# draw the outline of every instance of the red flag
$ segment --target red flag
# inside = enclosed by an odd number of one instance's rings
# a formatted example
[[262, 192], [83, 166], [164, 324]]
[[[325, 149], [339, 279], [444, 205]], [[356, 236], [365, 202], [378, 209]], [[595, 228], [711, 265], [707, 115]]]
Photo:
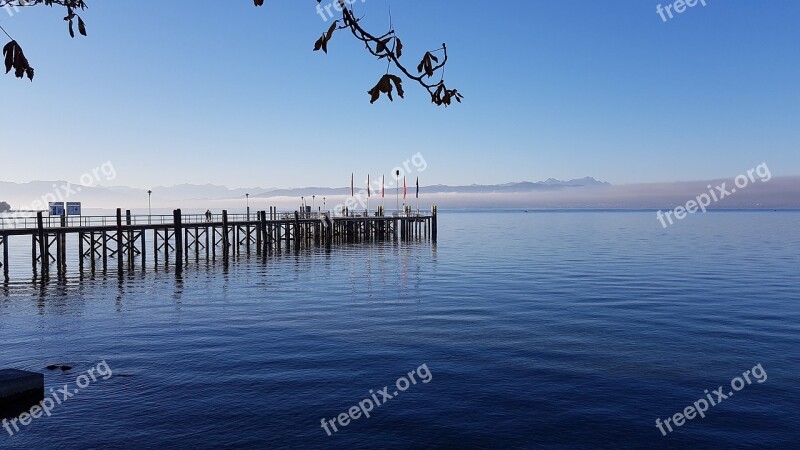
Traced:
[[404, 175], [403, 197], [404, 201], [405, 200], [407, 196], [407, 189], [406, 182], [406, 178]]
[[385, 175], [383, 175], [382, 178], [382, 182], [381, 197], [384, 198], [385, 196]]
[[370, 177], [368, 174], [367, 185], [367, 196], [369, 199], [370, 195], [370, 190], [371, 192], [370, 183]]
[[354, 174], [351, 173], [351, 197], [355, 196], [354, 195]]

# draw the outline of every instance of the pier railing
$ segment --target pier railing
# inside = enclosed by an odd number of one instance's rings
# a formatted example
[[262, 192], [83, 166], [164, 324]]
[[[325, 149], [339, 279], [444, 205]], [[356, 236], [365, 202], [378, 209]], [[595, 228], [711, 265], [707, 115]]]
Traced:
[[[115, 216], [85, 215], [85, 216], [42, 216], [43, 227], [47, 228], [76, 227], [96, 227], [115, 226], [117, 220]], [[336, 214], [330, 211], [321, 211], [312, 213], [292, 212], [275, 212], [271, 220], [294, 220], [296, 213], [301, 220], [321, 220], [325, 216], [336, 218], [357, 218], [380, 217], [376, 213], [358, 212], [351, 212], [346, 215], [342, 214]], [[38, 229], [38, 217], [34, 215], [0, 217], [0, 230]], [[174, 223], [174, 215], [131, 215], [122, 218], [124, 225], [170, 225]], [[182, 214], [182, 224], [223, 223], [223, 214], [213, 214], [209, 217], [204, 214]], [[232, 222], [251, 222], [256, 223], [258, 219], [257, 212], [249, 214], [227, 214], [227, 221]], [[427, 217], [428, 215], [419, 212], [407, 211], [390, 213], [385, 217], [400, 217], [404, 218]]]

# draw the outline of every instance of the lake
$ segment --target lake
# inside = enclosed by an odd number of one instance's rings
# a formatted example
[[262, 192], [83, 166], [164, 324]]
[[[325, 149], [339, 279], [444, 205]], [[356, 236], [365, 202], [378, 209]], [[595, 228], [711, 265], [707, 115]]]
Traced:
[[[800, 440], [800, 212], [721, 211], [692, 216], [664, 230], [653, 212], [555, 211], [441, 212], [439, 218], [439, 242], [360, 244], [274, 255], [266, 260], [242, 256], [226, 266], [216, 261], [190, 265], [178, 276], [170, 270], [82, 275], [40, 285], [21, 277], [0, 288], [0, 366], [45, 372], [47, 388], [64, 401], [13, 435], [0, 429], [0, 448], [170, 447], [392, 448], [679, 447], [792, 447]], [[16, 245], [13, 265], [30, 271], [28, 246]], [[673, 418], [701, 400], [708, 404], [703, 416]], [[64, 399], [58, 390], [81, 382], [80, 392]], [[73, 366], [69, 371], [45, 369], [53, 364]]]

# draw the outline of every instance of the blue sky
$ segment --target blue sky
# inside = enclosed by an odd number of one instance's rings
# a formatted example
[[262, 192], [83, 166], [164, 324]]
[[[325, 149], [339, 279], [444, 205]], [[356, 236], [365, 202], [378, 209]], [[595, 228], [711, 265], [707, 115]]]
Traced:
[[113, 183], [141, 187], [187, 183], [211, 183], [239, 187], [345, 186], [354, 171], [358, 178], [383, 174], [420, 151], [428, 164], [420, 183], [470, 184], [591, 176], [617, 184], [730, 177], [766, 161], [774, 175], [800, 175], [800, 26], [800, 1], [709, 0], [664, 23], [656, 12], [658, 0], [572, 1], [402, 1], [370, 0], [356, 5], [371, 30], [386, 30], [391, 3], [395, 27], [406, 45], [405, 57], [413, 67], [424, 52], [447, 42], [451, 58], [445, 79], [466, 96], [465, 103], [445, 110], [431, 105], [424, 90], [409, 85], [403, 102], [369, 104], [367, 92], [385, 70], [385, 63], [374, 61], [349, 35], [339, 32], [326, 55], [311, 52], [314, 41], [327, 26], [315, 11], [315, 0], [267, 0], [266, 7], [255, 9], [250, 0], [212, 0], [155, 2], [91, 0], [84, 14], [90, 37], [69, 39], [61, 10], [39, 7], [11, 16], [0, 10], [0, 24], [21, 43], [37, 75], [33, 83], [4, 76], [0, 81], [4, 110], [0, 148], [3, 180], [76, 179], [109, 159], [119, 175]]

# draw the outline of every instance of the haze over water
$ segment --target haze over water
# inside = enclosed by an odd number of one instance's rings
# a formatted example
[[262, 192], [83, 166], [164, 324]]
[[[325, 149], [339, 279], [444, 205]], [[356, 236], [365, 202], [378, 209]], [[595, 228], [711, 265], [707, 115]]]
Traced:
[[[190, 261], [181, 278], [168, 269], [137, 271], [118, 278], [113, 263], [108, 274], [79, 279], [73, 266], [68, 280], [41, 285], [19, 278], [0, 288], [0, 363], [46, 373], [46, 387], [58, 388], [103, 359], [113, 370], [113, 377], [96, 382], [12, 438], [0, 432], [0, 448], [108, 447], [123, 446], [206, 448], [224, 446], [409, 448], [414, 446], [531, 448], [539, 445], [664, 447], [790, 447], [800, 441], [800, 309], [800, 253], [800, 212], [714, 212], [695, 216], [664, 230], [651, 212], [561, 212], [441, 213], [438, 242], [364, 244], [275, 255], [265, 260], [242, 256], [229, 264]], [[766, 382], [752, 384], [664, 437], [654, 423], [666, 419], [759, 363], [767, 374]], [[430, 382], [420, 382], [328, 437], [319, 420], [332, 418], [425, 363], [430, 370]], [[19, 245], [13, 258], [29, 270], [27, 247]], [[45, 371], [48, 364], [72, 364], [71, 372]]]

